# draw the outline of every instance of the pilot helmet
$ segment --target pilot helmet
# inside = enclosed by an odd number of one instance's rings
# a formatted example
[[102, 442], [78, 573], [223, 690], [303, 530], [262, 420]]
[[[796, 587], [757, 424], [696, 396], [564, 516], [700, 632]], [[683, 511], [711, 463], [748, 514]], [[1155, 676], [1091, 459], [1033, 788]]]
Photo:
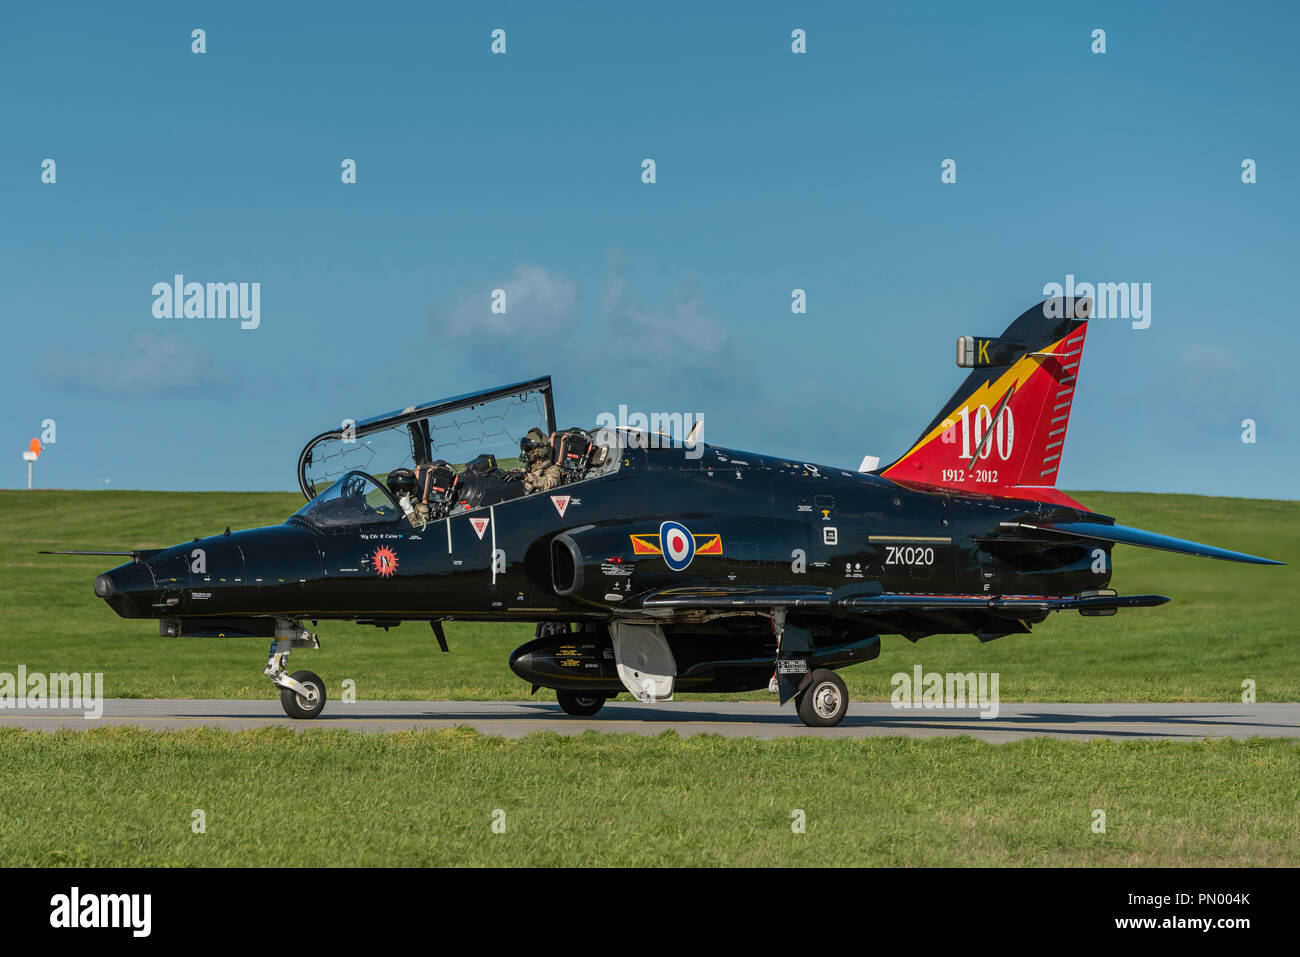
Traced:
[[394, 496], [400, 500], [403, 495], [414, 497], [417, 489], [416, 476], [412, 470], [405, 468], [399, 468], [391, 471], [387, 477], [387, 486]]
[[545, 436], [539, 428], [533, 427], [520, 441], [521, 458], [527, 463], [531, 463], [549, 454], [549, 445]]

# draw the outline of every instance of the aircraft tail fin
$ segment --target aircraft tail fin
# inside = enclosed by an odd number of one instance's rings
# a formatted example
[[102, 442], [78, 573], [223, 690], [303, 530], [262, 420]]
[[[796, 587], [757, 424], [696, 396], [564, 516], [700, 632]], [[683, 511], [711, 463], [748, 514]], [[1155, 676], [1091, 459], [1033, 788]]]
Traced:
[[893, 480], [995, 495], [1030, 499], [1084, 508], [1055, 488], [1091, 310], [1091, 300], [1058, 297], [1039, 303], [1021, 315], [997, 338], [962, 336], [957, 341], [957, 364], [972, 371], [906, 454], [876, 473]]

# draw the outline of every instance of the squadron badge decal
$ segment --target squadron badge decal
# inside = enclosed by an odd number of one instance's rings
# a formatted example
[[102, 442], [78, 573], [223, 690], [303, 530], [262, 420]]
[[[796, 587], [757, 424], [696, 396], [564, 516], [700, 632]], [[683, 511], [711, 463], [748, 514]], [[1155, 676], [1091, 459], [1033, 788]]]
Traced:
[[374, 551], [372, 558], [374, 569], [380, 577], [387, 578], [395, 575], [398, 565], [398, 560], [394, 550], [386, 546], [381, 546]]

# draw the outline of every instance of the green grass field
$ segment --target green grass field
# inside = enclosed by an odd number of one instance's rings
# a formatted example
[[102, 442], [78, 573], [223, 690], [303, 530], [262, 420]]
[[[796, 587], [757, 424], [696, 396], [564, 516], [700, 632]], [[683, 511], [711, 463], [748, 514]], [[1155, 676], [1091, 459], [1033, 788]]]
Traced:
[[[205, 728], [171, 733], [119, 728], [44, 733], [0, 728], [0, 866], [27, 865], [681, 865], [977, 865], [1110, 866], [1300, 864], [1300, 741], [1186, 743], [1025, 741], [998, 746], [961, 739], [775, 740], [586, 734], [573, 738], [541, 733], [510, 741], [459, 730], [368, 735], [330, 730], [229, 732]], [[1092, 831], [1096, 810], [1105, 812], [1105, 834]], [[204, 811], [205, 833], [194, 833], [195, 809]], [[792, 831], [796, 811], [803, 811], [806, 833]], [[504, 834], [491, 829], [497, 811], [504, 812]]]
[[[1288, 561], [1289, 567], [1248, 566], [1117, 546], [1114, 585], [1123, 593], [1164, 593], [1174, 600], [1161, 608], [1123, 611], [1111, 618], [1085, 619], [1073, 613], [1055, 614], [1028, 636], [1010, 636], [983, 646], [972, 636], [932, 637], [913, 645], [901, 637], [886, 637], [881, 658], [843, 672], [854, 698], [886, 700], [892, 674], [920, 664], [929, 672], [997, 671], [1005, 701], [1240, 701], [1243, 679], [1253, 679], [1261, 702], [1300, 698], [1300, 572], [1300, 502], [1078, 491], [1080, 501], [1127, 524]], [[301, 496], [287, 493], [168, 493], [133, 491], [5, 491], [0, 491], [0, 671], [103, 671], [108, 696], [273, 698], [270, 682], [261, 675], [267, 643], [260, 639], [161, 639], [153, 622], [120, 620], [90, 592], [94, 576], [116, 563], [114, 559], [37, 555], [39, 549], [158, 547], [221, 530], [279, 523], [302, 503]], [[529, 625], [449, 623], [450, 654], [440, 654], [428, 628], [411, 622], [390, 631], [339, 623], [321, 623], [322, 650], [296, 652], [292, 667], [316, 670], [335, 692], [345, 678], [355, 681], [359, 699], [520, 699], [529, 691], [506, 667], [508, 653], [533, 634]]]

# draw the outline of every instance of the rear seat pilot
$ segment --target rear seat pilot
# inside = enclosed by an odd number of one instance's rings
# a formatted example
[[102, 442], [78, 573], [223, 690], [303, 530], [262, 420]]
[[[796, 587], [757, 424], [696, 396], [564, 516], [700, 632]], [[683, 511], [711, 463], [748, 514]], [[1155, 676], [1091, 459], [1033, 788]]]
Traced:
[[559, 466], [552, 461], [552, 453], [549, 441], [539, 428], [533, 427], [520, 441], [521, 458], [525, 467], [523, 481], [525, 492], [529, 493], [552, 490], [562, 483], [562, 472]]

